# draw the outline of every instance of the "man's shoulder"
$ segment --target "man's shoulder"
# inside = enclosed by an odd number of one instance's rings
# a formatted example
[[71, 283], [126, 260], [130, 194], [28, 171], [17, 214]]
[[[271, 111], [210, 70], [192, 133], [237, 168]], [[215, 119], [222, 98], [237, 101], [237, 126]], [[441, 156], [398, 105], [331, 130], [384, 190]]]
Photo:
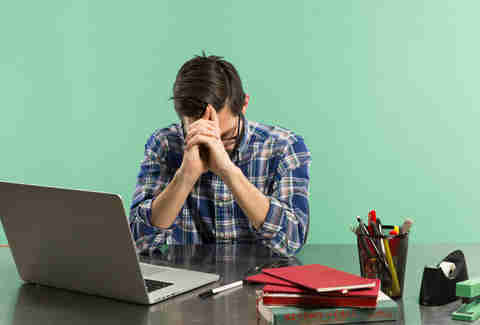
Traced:
[[304, 141], [303, 137], [297, 134], [293, 131], [287, 128], [279, 126], [269, 125], [257, 122], [251, 122], [249, 121], [252, 134], [249, 143], [250, 147], [262, 160], [266, 157], [274, 158], [280, 158], [281, 162], [280, 166], [283, 171], [297, 168], [302, 165], [308, 165], [311, 161], [311, 154]]
[[270, 125], [258, 122], [252, 121], [248, 121], [251, 129], [252, 135], [251, 141], [254, 143], [258, 143], [271, 144], [281, 146], [294, 144], [298, 142], [304, 142], [303, 137], [297, 134], [290, 129], [281, 126], [275, 125]]
[[175, 150], [181, 145], [182, 141], [181, 130], [181, 126], [177, 123], [173, 123], [169, 125], [169, 126], [157, 129], [151, 134], [146, 143], [146, 147], [152, 150], [158, 152], [160, 149], [168, 151], [171, 150]]

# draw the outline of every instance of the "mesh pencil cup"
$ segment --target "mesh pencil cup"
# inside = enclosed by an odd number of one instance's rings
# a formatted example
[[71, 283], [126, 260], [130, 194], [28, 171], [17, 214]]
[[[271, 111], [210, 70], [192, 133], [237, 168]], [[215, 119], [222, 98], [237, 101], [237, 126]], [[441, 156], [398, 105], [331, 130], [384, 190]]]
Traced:
[[381, 290], [392, 298], [397, 298], [401, 297], [403, 293], [408, 247], [408, 233], [392, 236], [388, 236], [382, 237], [376, 236], [369, 236], [361, 234], [357, 234], [357, 245], [359, 257], [360, 269], [362, 277], [371, 278], [377, 278], [381, 280]]

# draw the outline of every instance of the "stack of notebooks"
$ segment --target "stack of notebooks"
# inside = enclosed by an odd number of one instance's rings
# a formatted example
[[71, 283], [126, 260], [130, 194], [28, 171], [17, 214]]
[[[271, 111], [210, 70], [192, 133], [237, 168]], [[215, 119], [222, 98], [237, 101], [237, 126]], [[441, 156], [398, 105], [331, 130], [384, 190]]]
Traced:
[[257, 313], [261, 321], [267, 324], [335, 324], [356, 323], [361, 322], [398, 320], [399, 316], [398, 305], [380, 290], [380, 279], [368, 279], [319, 264], [293, 266], [267, 269], [263, 269], [261, 273], [247, 278], [246, 281], [265, 284], [262, 290], [257, 291]]

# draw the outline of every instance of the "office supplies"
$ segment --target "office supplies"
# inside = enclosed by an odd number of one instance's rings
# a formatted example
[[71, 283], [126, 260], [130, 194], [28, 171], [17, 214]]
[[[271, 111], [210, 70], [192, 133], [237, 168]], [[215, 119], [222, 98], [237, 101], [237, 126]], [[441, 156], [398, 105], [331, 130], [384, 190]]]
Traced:
[[199, 294], [198, 296], [201, 298], [206, 298], [217, 294], [225, 291], [231, 289], [235, 288], [240, 287], [243, 285], [243, 281], [241, 280], [239, 281], [238, 281], [225, 285], [212, 289], [206, 291]]
[[325, 292], [318, 293], [312, 290], [298, 287], [273, 285], [266, 285], [263, 289], [264, 294], [263, 301], [265, 305], [297, 306], [310, 307], [344, 307], [367, 308], [375, 308], [380, 286], [380, 279], [375, 279], [375, 287], [359, 290], [353, 290], [343, 293], [339, 291]]
[[375, 280], [362, 278], [362, 277], [326, 266], [318, 264], [308, 264], [310, 265], [291, 266], [285, 267], [264, 269], [263, 273], [276, 277], [306, 288], [309, 288], [318, 292], [339, 291], [346, 289], [351, 290], [366, 288], [375, 286]]
[[[392, 297], [400, 297], [403, 292], [403, 287], [408, 246], [408, 232], [402, 234], [398, 234], [391, 236], [384, 233], [390, 229], [395, 230], [395, 226], [383, 225], [375, 210], [371, 210], [368, 215], [371, 235], [365, 235], [360, 217], [356, 216], [359, 223], [358, 231], [356, 233], [361, 275], [367, 278], [377, 278], [381, 279], [383, 291]], [[364, 245], [366, 240], [368, 245]]]
[[[455, 250], [449, 254], [437, 264], [432, 266], [425, 266], [423, 272], [419, 297], [419, 304], [427, 306], [437, 306], [446, 304], [454, 301], [458, 299], [456, 292], [456, 285], [457, 283], [468, 279], [468, 274], [465, 256], [461, 250]], [[455, 270], [447, 277], [440, 266], [441, 262], [449, 262], [455, 264]]]
[[372, 309], [368, 308], [328, 307], [318, 307], [306, 308], [291, 306], [267, 306], [263, 304], [262, 293], [259, 289], [256, 293], [257, 297], [256, 302], [257, 314], [261, 325], [316, 324], [340, 324], [369, 322], [392, 321], [400, 318], [400, 312], [398, 304], [387, 296], [380, 290], [378, 294], [376, 308]]
[[139, 263], [125, 211], [120, 196], [113, 194], [20, 184], [0, 182], [0, 192], [2, 199], [0, 214], [6, 236], [20, 276], [26, 282], [30, 282], [143, 304], [152, 304], [218, 280], [219, 275], [143, 263]]
[[356, 216], [359, 226], [360, 234], [356, 236], [358, 236], [364, 239], [360, 239], [360, 241], [365, 241], [371, 252], [368, 254], [373, 253], [376, 257], [381, 263], [385, 270], [389, 270], [389, 269], [388, 265], [384, 256], [379, 250], [377, 246], [374, 242], [374, 241], [370, 235], [368, 230], [361, 220], [360, 216]]
[[473, 321], [477, 320], [480, 316], [480, 278], [475, 278], [456, 283], [456, 295], [462, 298], [463, 302], [460, 308], [456, 311], [452, 313], [452, 319], [456, 320]]

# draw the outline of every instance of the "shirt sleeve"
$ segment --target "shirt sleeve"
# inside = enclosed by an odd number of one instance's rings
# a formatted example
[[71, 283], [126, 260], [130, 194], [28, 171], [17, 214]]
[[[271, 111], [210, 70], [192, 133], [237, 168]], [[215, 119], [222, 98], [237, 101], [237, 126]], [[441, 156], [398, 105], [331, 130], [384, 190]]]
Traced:
[[168, 145], [166, 137], [157, 137], [155, 134], [150, 137], [145, 146], [144, 158], [142, 160], [130, 209], [130, 216], [129, 221], [131, 231], [139, 251], [155, 248], [159, 245], [165, 244], [168, 236], [172, 229], [163, 229], [153, 226], [151, 222], [152, 207], [152, 203], [155, 197], [164, 190], [173, 177], [172, 173], [167, 164], [166, 160]]
[[270, 206], [263, 224], [257, 231], [257, 236], [263, 239], [265, 244], [281, 254], [289, 256], [293, 255], [299, 251], [305, 243], [309, 226], [309, 169], [311, 162], [311, 155], [301, 137], [297, 137], [297, 141], [295, 143], [288, 145], [278, 164], [273, 184], [271, 195], [267, 195], [270, 202]]

